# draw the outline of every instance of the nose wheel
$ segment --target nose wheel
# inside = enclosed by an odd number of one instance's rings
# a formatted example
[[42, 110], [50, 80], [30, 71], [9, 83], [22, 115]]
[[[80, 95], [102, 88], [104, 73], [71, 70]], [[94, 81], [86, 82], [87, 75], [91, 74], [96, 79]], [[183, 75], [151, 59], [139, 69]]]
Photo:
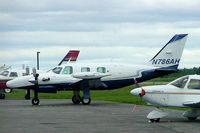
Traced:
[[35, 105], [39, 105], [39, 101], [40, 102], [38, 98], [33, 98], [32, 100], [32, 104]]
[[3, 90], [5, 91], [3, 92], [7, 93], [11, 93], [12, 91], [13, 90], [8, 88]]

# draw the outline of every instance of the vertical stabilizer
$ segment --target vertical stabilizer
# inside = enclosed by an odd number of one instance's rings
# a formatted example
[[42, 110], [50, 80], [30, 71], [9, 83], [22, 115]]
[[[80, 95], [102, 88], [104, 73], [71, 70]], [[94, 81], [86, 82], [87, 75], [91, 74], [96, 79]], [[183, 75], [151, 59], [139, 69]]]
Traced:
[[67, 54], [58, 65], [60, 65], [64, 64], [68, 62], [75, 62], [76, 61], [80, 51], [78, 50], [70, 50]]
[[150, 64], [156, 67], [162, 67], [176, 70], [178, 66], [180, 62], [180, 61], [183, 51], [186, 42], [187, 36], [189, 34], [176, 34], [160, 51], [150, 60]]

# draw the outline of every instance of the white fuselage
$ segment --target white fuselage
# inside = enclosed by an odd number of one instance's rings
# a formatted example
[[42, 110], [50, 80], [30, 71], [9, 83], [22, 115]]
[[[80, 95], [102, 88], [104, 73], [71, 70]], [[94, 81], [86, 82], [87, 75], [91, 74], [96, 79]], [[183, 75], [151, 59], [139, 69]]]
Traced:
[[[149, 66], [139, 66], [127, 64], [111, 63], [86, 63], [88, 64], [82, 63], [70, 63], [72, 64], [67, 64], [59, 66], [56, 67], [56, 70], [52, 69], [52, 70], [46, 73], [43, 73], [39, 74], [38, 80], [38, 84], [42, 86], [47, 85], [64, 85], [65, 83], [65, 87], [78, 82], [83, 79], [77, 78], [77, 76], [76, 75], [81, 73], [86, 74], [90, 72], [94, 73], [95, 72], [107, 74], [107, 76], [101, 78], [101, 81], [106, 83], [107, 86], [111, 88], [117, 88], [132, 84], [134, 84], [134, 78], [142, 78], [142, 74], [141, 73], [145, 71], [155, 70], [156, 68], [157, 67]], [[8, 85], [12, 88], [22, 88], [35, 85], [30, 81], [34, 81], [34, 79], [33, 75], [28, 75], [30, 76], [26, 76], [10, 81]], [[70, 67], [70, 72], [69, 70], [65, 71], [67, 67]], [[129, 83], [125, 80], [130, 80], [132, 81], [128, 81]], [[57, 71], [59, 67], [59, 72], [57, 72]], [[54, 72], [56, 71], [57, 73]]]
[[[146, 102], [151, 104], [155, 106], [162, 106], [181, 107], [188, 107], [184, 105], [190, 102], [196, 103], [195, 102], [200, 100], [200, 76], [198, 75], [194, 76], [188, 76], [190, 77], [186, 80], [188, 81], [184, 83], [182, 87], [180, 84], [178, 88], [175, 83], [176, 82], [177, 84], [178, 80], [176, 80], [166, 85], [148, 86], [134, 89], [130, 92], [134, 95], [138, 95], [137, 96], [141, 95], [142, 90], [146, 92], [145, 93], [142, 97], [142, 100], [146, 101]], [[195, 86], [196, 84], [196, 88], [191, 88]], [[196, 83], [194, 85], [194, 79]]]

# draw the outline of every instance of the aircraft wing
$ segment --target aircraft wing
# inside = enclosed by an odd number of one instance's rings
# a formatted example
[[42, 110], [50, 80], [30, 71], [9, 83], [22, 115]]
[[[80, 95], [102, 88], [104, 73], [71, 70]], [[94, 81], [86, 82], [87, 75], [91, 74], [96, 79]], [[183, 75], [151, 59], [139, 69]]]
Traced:
[[74, 79], [75, 78], [82, 79], [99, 79], [103, 77], [105, 77], [111, 75], [107, 73], [93, 72], [80, 72], [82, 73], [77, 73], [73, 74]]
[[200, 106], [200, 100], [196, 101], [192, 101], [184, 102], [183, 105], [186, 106], [193, 108], [199, 108]]
[[72, 75], [73, 77], [74, 78], [81, 79], [81, 80], [71, 85], [74, 86], [84, 86], [84, 88], [95, 88], [102, 87], [107, 88], [107, 85], [102, 82], [101, 79], [102, 78], [111, 75], [107, 73], [91, 72], [82, 72], [80, 73], [76, 73]]

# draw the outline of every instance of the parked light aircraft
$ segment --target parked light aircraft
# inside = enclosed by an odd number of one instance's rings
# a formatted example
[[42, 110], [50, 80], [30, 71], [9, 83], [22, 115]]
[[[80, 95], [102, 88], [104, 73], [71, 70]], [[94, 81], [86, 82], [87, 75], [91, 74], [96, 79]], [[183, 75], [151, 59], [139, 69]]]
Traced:
[[[4, 72], [3, 70], [0, 74], [0, 99], [4, 99], [5, 97], [5, 96], [4, 92], [9, 93], [13, 90], [11, 89], [9, 89], [6, 85], [7, 81], [11, 80], [17, 77], [26, 76], [24, 75], [29, 75], [29, 71], [28, 67], [27, 69], [12, 69], [9, 67], [5, 67], [7, 68], [6, 70], [4, 66]], [[70, 50], [63, 59], [62, 59], [58, 65], [60, 65], [68, 63], [74, 62], [76, 61], [80, 51], [78, 50]], [[25, 99], [30, 99], [30, 93], [29, 95], [30, 91], [29, 93], [25, 95]], [[46, 71], [42, 71], [40, 70], [37, 72], [42, 73]]]
[[2, 72], [3, 71], [11, 68], [11, 66], [6, 66], [5, 64], [0, 67], [0, 72]]
[[[61, 90], [73, 90], [74, 94], [72, 100], [74, 104], [78, 104], [82, 101], [82, 104], [90, 104], [91, 100], [90, 94], [90, 90], [93, 89], [107, 90], [114, 89], [134, 84], [136, 79], [139, 83], [140, 82], [154, 78], [160, 76], [175, 72], [177, 70], [182, 54], [186, 40], [188, 34], [177, 34], [148, 62], [148, 65], [136, 65], [120, 63], [79, 63], [67, 64], [55, 67], [52, 71], [42, 74], [38, 74], [34, 71], [33, 75], [26, 76], [17, 78], [8, 82], [7, 81], [7, 86], [11, 88], [25, 89], [29, 88], [34, 90], [34, 97], [32, 100], [33, 105], [39, 105], [38, 93], [41, 92], [51, 91], [54, 92]], [[83, 98], [80, 97], [80, 90], [84, 91], [83, 92]]]
[[[190, 120], [195, 120], [199, 115], [200, 117], [200, 75], [188, 75], [177, 79], [173, 81], [166, 85], [147, 86], [139, 88], [133, 89], [131, 92], [132, 94], [137, 96], [141, 96], [142, 100], [154, 106], [159, 107], [166, 107], [164, 106], [171, 107], [181, 107], [190, 108], [192, 109], [183, 113], [183, 116], [188, 118]], [[156, 121], [157, 122], [162, 118], [168, 115], [168, 113], [167, 113], [162, 110], [157, 108], [157, 109], [151, 112], [147, 115], [147, 118], [152, 122]]]

